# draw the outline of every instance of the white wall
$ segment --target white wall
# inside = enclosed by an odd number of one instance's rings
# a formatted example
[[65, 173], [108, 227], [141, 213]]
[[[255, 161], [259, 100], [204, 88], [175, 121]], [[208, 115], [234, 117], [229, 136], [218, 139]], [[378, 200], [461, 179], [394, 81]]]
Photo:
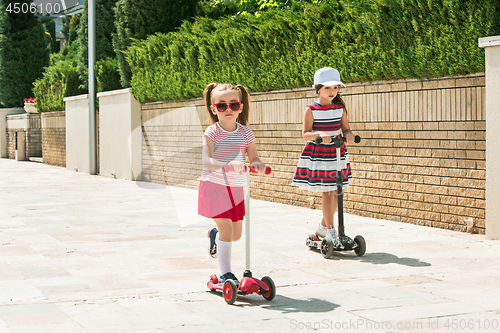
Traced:
[[99, 136], [100, 140], [99, 149], [100, 171], [101, 175], [129, 180], [135, 180], [141, 171], [141, 146], [142, 142], [141, 119], [141, 105], [134, 97], [130, 88], [96, 94], [99, 100]]
[[66, 168], [70, 170], [81, 172], [90, 173], [90, 159], [89, 146], [90, 142], [89, 133], [89, 110], [88, 95], [78, 95], [80, 96], [65, 97], [66, 109], [65, 117], [66, 123]]
[[500, 145], [500, 36], [492, 36], [479, 39], [479, 46], [485, 48], [485, 64], [486, 86], [486, 236], [490, 239], [500, 239]]

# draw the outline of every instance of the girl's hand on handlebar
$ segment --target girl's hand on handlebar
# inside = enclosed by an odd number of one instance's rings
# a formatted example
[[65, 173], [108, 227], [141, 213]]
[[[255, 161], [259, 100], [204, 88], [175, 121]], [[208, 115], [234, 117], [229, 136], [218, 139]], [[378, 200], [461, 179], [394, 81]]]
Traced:
[[235, 172], [242, 173], [245, 171], [245, 164], [239, 161], [235, 161], [237, 160], [227, 163], [232, 166]]
[[332, 140], [331, 136], [323, 132], [319, 132], [318, 135], [319, 136], [322, 138], [322, 143], [330, 143]]
[[346, 142], [349, 143], [353, 143], [355, 140], [355, 135], [350, 131], [349, 131], [345, 134]]
[[258, 173], [265, 173], [266, 167], [266, 165], [262, 162], [258, 161], [254, 161], [254, 162], [250, 164], [250, 166], [255, 168]]

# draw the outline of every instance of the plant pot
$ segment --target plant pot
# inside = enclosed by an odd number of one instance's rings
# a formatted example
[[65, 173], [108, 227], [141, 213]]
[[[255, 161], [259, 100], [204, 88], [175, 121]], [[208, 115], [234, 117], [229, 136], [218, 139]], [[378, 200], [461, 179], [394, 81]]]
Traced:
[[24, 106], [25, 111], [28, 113], [36, 113], [39, 111], [36, 108], [35, 104], [31, 103], [25, 103]]

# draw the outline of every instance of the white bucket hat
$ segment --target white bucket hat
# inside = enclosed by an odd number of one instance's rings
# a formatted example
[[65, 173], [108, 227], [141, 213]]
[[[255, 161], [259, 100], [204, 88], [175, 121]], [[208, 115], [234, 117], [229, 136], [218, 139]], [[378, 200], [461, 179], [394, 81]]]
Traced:
[[316, 71], [314, 77], [314, 83], [313, 87], [314, 89], [315, 85], [320, 84], [324, 86], [329, 86], [340, 85], [344, 87], [346, 85], [342, 83], [340, 79], [340, 75], [339, 71], [331, 67], [325, 67]]

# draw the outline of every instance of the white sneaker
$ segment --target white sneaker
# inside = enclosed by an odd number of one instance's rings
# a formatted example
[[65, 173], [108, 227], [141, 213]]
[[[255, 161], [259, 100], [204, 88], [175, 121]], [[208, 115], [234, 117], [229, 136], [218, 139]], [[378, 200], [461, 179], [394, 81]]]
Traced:
[[315, 233], [318, 236], [324, 238], [326, 236], [327, 232], [328, 229], [320, 223]]
[[[334, 228], [330, 229], [327, 229], [326, 232], [325, 238], [330, 238], [335, 244], [335, 242], [337, 239], [337, 237], [336, 232]], [[326, 227], [325, 228], [326, 230]]]
[[330, 229], [328, 229], [326, 234], [325, 238], [329, 238], [331, 239], [333, 243], [335, 248], [339, 249], [343, 249], [344, 247], [340, 241], [340, 240], [338, 237], [334, 228]]

